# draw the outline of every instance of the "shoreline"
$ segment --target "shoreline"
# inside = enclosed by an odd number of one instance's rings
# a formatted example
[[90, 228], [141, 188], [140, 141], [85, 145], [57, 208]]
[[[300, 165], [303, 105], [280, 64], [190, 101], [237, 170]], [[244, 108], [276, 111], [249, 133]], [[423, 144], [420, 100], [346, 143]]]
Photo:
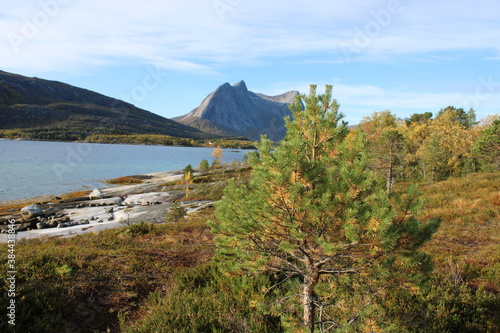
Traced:
[[[0, 227], [2, 231], [0, 235], [0, 243], [8, 242], [7, 226], [12, 219], [16, 219], [16, 239], [24, 239], [44, 237], [69, 237], [87, 232], [95, 232], [141, 222], [163, 223], [168, 212], [174, 201], [184, 198], [184, 188], [176, 184], [182, 180], [182, 170], [173, 170], [130, 176], [144, 181], [140, 184], [122, 185], [112, 185], [108, 187], [98, 189], [97, 196], [93, 198], [89, 198], [90, 190], [67, 193], [59, 196], [50, 195], [11, 201], [0, 203]], [[35, 204], [44, 212], [39, 216], [22, 220], [20, 209], [31, 204]], [[201, 201], [197, 202], [186, 201], [182, 203], [190, 213], [212, 204], [212, 202]]]
[[[248, 150], [255, 150], [255, 147], [239, 147], [239, 148], [232, 146], [216, 146], [210, 142], [206, 143], [196, 142], [196, 144], [189, 145], [177, 144], [179, 145], [155, 144], [139, 143], [121, 142], [117, 142], [109, 141], [111, 142], [99, 141], [84, 141], [64, 140], [42, 139], [20, 138], [12, 138], [0, 137], [0, 140], [21, 141], [51, 142], [68, 143], [80, 143], [99, 144], [122, 145], [145, 146], [153, 146], [172, 147], [195, 148], [218, 148], [225, 149]], [[234, 140], [238, 141], [247, 142], [246, 140], [239, 139], [235, 139], [224, 137], [219, 138], [205, 139], [201, 140], [214, 140], [212, 141], [221, 140], [225, 140], [229, 141]], [[253, 141], [248, 140], [249, 144]]]
[[[5, 207], [14, 206], [18, 206], [23, 204], [27, 205], [35, 203], [46, 203], [52, 201], [65, 200], [82, 196], [86, 193], [91, 191], [96, 188], [102, 191], [116, 187], [125, 186], [122, 184], [115, 184], [111, 183], [113, 180], [121, 178], [130, 177], [142, 178], [145, 180], [154, 179], [154, 174], [177, 174], [182, 173], [182, 170], [173, 170], [169, 171], [163, 171], [137, 175], [120, 176], [115, 178], [98, 180], [99, 186], [82, 185], [80, 188], [66, 192], [60, 192], [56, 194], [44, 194], [32, 197], [27, 197], [23, 198], [0, 201], [0, 218], [2, 217], [2, 213], [5, 211]], [[143, 184], [134, 184], [138, 186]]]
[[[6, 148], [6, 153], [12, 149], [12, 154], [7, 155], [2, 164], [6, 171], [3, 176], [4, 182], [0, 192], [0, 208], [25, 203], [48, 201], [65, 194], [110, 186], [109, 180], [133, 174], [152, 173], [180, 169], [189, 164], [195, 166], [203, 159], [210, 161], [214, 146], [206, 147], [191, 147], [169, 146], [142, 144], [127, 144], [95, 143], [79, 141], [21, 140], [1, 139]], [[33, 171], [24, 166], [24, 162], [17, 162], [17, 152], [22, 149], [36, 149], [48, 145], [50, 151], [55, 151], [56, 155], [48, 157], [41, 156], [42, 162], [38, 163], [36, 159], [28, 160], [25, 164], [34, 166]], [[244, 149], [229, 149], [224, 149], [224, 156], [226, 163], [230, 163], [232, 159], [240, 162], [248, 151]], [[144, 155], [146, 159], [143, 163], [124, 157], [129, 149]], [[118, 164], [112, 158], [108, 163], [107, 155], [119, 154]], [[101, 157], [109, 164], [108, 168], [99, 167]], [[165, 156], [161, 161], [155, 157], [157, 151]], [[18, 177], [15, 163], [20, 164]], [[43, 173], [47, 173], [48, 177], [40, 177]], [[170, 159], [170, 152], [174, 157]]]

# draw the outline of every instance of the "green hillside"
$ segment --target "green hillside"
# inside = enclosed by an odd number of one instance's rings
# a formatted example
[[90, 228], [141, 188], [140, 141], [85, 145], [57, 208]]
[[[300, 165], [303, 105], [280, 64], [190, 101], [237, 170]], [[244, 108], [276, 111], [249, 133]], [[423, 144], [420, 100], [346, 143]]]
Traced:
[[77, 140], [82, 140], [93, 134], [123, 135], [128, 134], [144, 134], [167, 135], [175, 137], [200, 139], [214, 136], [201, 131], [138, 108], [128, 103], [118, 100], [87, 90], [75, 87], [59, 82], [27, 77], [0, 71], [0, 128], [3, 137], [12, 137], [19, 136], [36, 139]]

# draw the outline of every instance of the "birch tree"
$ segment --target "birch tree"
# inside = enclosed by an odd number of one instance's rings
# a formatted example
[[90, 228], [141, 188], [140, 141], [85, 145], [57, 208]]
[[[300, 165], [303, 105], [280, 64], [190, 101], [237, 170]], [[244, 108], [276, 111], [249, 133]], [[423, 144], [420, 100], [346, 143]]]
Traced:
[[387, 192], [391, 192], [396, 176], [397, 170], [404, 158], [404, 139], [398, 126], [402, 121], [389, 111], [387, 110], [380, 112], [375, 112], [369, 117], [365, 117], [359, 125], [358, 130], [363, 131], [369, 144], [369, 149], [372, 157], [371, 164], [372, 169], [378, 174], [385, 178]]

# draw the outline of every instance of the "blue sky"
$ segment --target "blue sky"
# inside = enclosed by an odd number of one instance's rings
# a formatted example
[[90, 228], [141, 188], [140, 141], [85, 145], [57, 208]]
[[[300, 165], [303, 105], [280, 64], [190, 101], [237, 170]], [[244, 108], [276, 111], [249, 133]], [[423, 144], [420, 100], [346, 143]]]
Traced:
[[500, 113], [500, 2], [496, 0], [453, 1], [405, 0], [319, 0], [313, 1], [283, 0], [141, 0], [24, 0], [3, 3], [0, 15], [0, 29], [3, 33], [0, 43], [0, 70], [65, 82], [133, 103], [137, 106], [169, 118], [185, 114], [197, 106], [212, 91], [225, 82], [233, 84], [243, 79], [250, 90], [270, 95], [278, 94], [291, 90], [308, 91], [309, 84], [334, 84], [334, 93], [349, 124], [354, 124], [374, 112], [388, 109], [401, 117], [428, 111], [435, 113], [448, 105], [465, 108], [474, 107], [479, 118]]

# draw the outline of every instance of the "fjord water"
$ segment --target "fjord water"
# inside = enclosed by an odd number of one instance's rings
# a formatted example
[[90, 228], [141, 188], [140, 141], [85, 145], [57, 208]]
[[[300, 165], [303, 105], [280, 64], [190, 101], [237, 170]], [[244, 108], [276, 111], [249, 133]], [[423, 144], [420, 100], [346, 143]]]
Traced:
[[[95, 187], [104, 187], [103, 180], [125, 176], [181, 169], [190, 164], [195, 168], [202, 159], [207, 159], [210, 163], [214, 160], [211, 154], [214, 148], [155, 146], [57, 142], [35, 141], [0, 140], [0, 202], [11, 200], [28, 198], [45, 195], [55, 195], [73, 191], [91, 189]], [[225, 149], [223, 160], [228, 163], [234, 160], [241, 161], [247, 151]]]

